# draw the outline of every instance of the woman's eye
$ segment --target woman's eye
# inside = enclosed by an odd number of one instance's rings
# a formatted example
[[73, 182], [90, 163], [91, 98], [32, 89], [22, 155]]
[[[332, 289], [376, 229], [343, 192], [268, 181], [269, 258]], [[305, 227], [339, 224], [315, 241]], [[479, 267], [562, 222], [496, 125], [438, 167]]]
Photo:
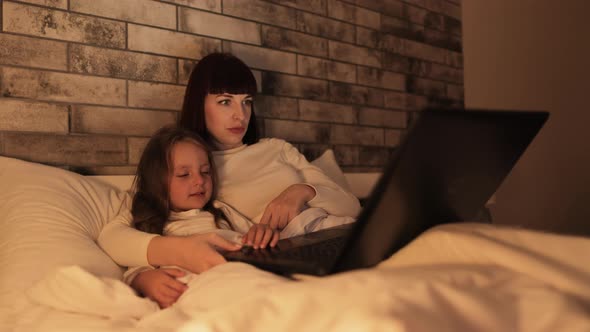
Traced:
[[228, 99], [225, 99], [218, 101], [219, 104], [224, 105], [228, 105], [230, 104], [230, 100]]
[[253, 100], [249, 99], [245, 100], [243, 102], [245, 105], [250, 106], [253, 104]]

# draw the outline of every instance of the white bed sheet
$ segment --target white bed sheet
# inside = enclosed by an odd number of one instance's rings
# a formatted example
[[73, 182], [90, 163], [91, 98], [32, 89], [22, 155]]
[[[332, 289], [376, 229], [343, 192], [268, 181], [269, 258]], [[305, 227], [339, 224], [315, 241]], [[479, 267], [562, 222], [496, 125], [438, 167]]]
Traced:
[[295, 282], [283, 279], [240, 263], [228, 263], [201, 274], [175, 306], [165, 310], [148, 312], [140, 320], [123, 316], [109, 319], [93, 314], [70, 313], [30, 302], [43, 302], [43, 296], [50, 302], [62, 298], [79, 299], [78, 305], [87, 305], [85, 310], [98, 303], [90, 301], [89, 293], [75, 292], [75, 287], [55, 288], [55, 295], [46, 286], [44, 295], [29, 292], [19, 303], [19, 307], [3, 316], [1, 331], [307, 331], [590, 331], [590, 238], [542, 233], [521, 229], [478, 224], [448, 224], [430, 230], [377, 267], [320, 278], [308, 278]]

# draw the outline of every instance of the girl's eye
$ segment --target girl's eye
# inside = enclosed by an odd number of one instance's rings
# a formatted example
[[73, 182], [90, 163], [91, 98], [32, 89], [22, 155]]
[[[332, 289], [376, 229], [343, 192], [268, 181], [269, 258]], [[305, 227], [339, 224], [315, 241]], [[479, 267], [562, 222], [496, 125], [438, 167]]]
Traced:
[[230, 100], [228, 99], [225, 99], [218, 101], [219, 104], [224, 105], [228, 105], [230, 104]]
[[178, 174], [177, 177], [181, 178], [186, 177], [190, 174], [186, 173], [183, 173], [185, 174]]
[[251, 99], [247, 99], [243, 101], [244, 104], [248, 106], [251, 106], [253, 104], [253, 100]]

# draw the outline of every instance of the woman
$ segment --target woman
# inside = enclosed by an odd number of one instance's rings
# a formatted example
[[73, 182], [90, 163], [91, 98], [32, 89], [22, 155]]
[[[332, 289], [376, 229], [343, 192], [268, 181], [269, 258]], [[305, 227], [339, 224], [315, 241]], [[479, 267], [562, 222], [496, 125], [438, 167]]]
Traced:
[[358, 201], [353, 195], [343, 190], [318, 169], [309, 164], [306, 160], [292, 145], [281, 139], [259, 139], [253, 103], [253, 98], [257, 92], [255, 79], [251, 71], [243, 62], [233, 55], [221, 53], [213, 53], [202, 59], [192, 72], [188, 84], [182, 113], [179, 121], [181, 126], [197, 132], [214, 147], [214, 160], [217, 167], [220, 181], [218, 199], [230, 205], [247, 217], [257, 222], [270, 224], [274, 228], [282, 229], [295, 216], [303, 209], [306, 203], [310, 206], [323, 208], [330, 214], [340, 216], [356, 216], [360, 208]]
[[[183, 108], [179, 123], [183, 127], [193, 130], [211, 144], [219, 182], [217, 199], [224, 202], [255, 222], [269, 225], [274, 229], [282, 229], [300, 212], [308, 207], [322, 208], [331, 215], [356, 217], [361, 207], [356, 197], [338, 186], [317, 168], [311, 165], [292, 145], [281, 139], [259, 139], [253, 103], [253, 99], [257, 91], [255, 78], [249, 68], [234, 55], [222, 53], [212, 53], [200, 60], [192, 72], [187, 86]], [[215, 249], [236, 250], [240, 247], [212, 234], [203, 234], [186, 237], [158, 236], [134, 230], [129, 219], [119, 216], [104, 228], [98, 239], [99, 244], [118, 264], [126, 266], [159, 265], [177, 265], [197, 274], [225, 261]], [[248, 244], [262, 234], [248, 232]]]

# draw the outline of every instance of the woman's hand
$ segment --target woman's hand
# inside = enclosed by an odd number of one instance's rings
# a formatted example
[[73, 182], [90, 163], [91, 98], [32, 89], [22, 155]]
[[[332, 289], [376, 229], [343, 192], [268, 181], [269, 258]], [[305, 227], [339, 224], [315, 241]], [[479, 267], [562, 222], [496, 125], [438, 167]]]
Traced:
[[194, 273], [200, 273], [226, 261], [217, 250], [233, 251], [241, 249], [241, 245], [229, 241], [214, 233], [205, 233], [182, 237], [163, 236], [155, 237], [150, 241], [148, 248], [148, 262], [152, 265], [156, 266], [167, 265], [173, 265], [178, 266]]
[[163, 269], [147, 270], [140, 273], [132, 280], [131, 287], [145, 296], [158, 303], [161, 308], [167, 308], [177, 301], [180, 296], [187, 289], [186, 285], [176, 279], [185, 275], [183, 271], [173, 268], [161, 268]]
[[303, 184], [295, 184], [290, 186], [286, 189], [268, 204], [260, 220], [259, 224], [267, 224], [271, 227], [269, 228], [283, 230], [290, 221], [302, 211], [306, 203], [315, 197], [315, 190], [310, 186]]
[[270, 247], [274, 247], [279, 239], [280, 232], [276, 229], [272, 229], [268, 224], [253, 224], [249, 230], [243, 237], [243, 243], [247, 245], [251, 246], [255, 249], [264, 248], [270, 243]]

